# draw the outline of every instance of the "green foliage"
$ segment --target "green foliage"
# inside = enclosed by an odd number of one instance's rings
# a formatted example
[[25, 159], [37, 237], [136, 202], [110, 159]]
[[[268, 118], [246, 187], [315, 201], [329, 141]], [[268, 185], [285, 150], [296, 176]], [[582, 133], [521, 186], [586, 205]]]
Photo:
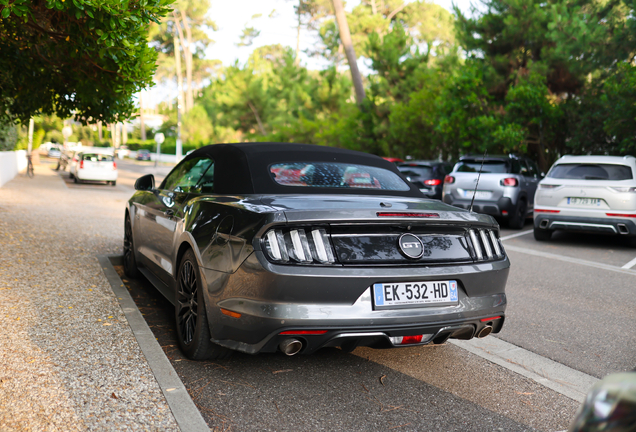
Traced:
[[17, 126], [10, 121], [7, 120], [0, 117], [0, 151], [10, 151], [14, 150], [16, 144], [18, 139], [18, 133]]
[[73, 115], [82, 122], [95, 121], [113, 122], [129, 117], [134, 109], [132, 96], [142, 88], [152, 85], [156, 56], [154, 49], [147, 44], [148, 24], [168, 12], [171, 0], [159, 0], [152, 2], [134, 2], [110, 0], [46, 0], [33, 2], [26, 0], [0, 0], [0, 115], [10, 114], [25, 123], [31, 116], [41, 112], [45, 114], [56, 113], [65, 119]]
[[183, 141], [196, 147], [206, 145], [211, 143], [211, 139], [214, 133], [213, 127], [205, 109], [200, 105], [195, 105], [184, 117], [182, 124], [182, 137]]

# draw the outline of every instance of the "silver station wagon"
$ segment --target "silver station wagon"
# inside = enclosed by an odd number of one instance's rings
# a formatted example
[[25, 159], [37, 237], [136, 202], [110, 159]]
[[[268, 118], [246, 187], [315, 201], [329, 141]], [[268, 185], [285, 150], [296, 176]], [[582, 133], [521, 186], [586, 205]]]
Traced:
[[614, 156], [563, 156], [552, 166], [545, 179], [541, 181], [535, 198], [534, 219], [534, 236], [538, 241], [549, 240], [554, 230], [562, 230], [625, 236], [629, 237], [631, 245], [636, 246], [636, 159], [632, 156], [619, 157]]
[[181, 350], [191, 359], [220, 358], [234, 350], [252, 354], [281, 351], [287, 355], [308, 354], [323, 347], [339, 347], [348, 351], [358, 346], [385, 348], [444, 343], [448, 338], [470, 339], [501, 331], [505, 318], [506, 298], [505, 289], [510, 263], [499, 238], [499, 227], [492, 217], [462, 210], [428, 198], [404, 178], [395, 165], [376, 156], [348, 150], [302, 144], [246, 143], [209, 145], [190, 153], [157, 187], [151, 174], [138, 179], [125, 213], [124, 266], [128, 277], [144, 276], [175, 305], [175, 325]]

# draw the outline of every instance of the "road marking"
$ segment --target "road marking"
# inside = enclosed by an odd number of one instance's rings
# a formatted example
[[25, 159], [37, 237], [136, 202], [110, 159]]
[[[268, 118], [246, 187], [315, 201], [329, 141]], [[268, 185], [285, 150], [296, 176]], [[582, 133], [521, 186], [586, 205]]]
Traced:
[[605, 264], [594, 262], [579, 259], [530, 249], [507, 245], [505, 248], [508, 251], [512, 251], [545, 258], [553, 259], [596, 268], [631, 275], [636, 275], [636, 271], [628, 268], [621, 268]]
[[636, 265], [636, 258], [635, 258], [629, 262], [620, 268], [626, 269], [630, 269]]
[[597, 378], [586, 374], [502, 340], [496, 337], [489, 337], [484, 339], [458, 340], [449, 340], [450, 343], [514, 372], [533, 380], [538, 383], [578, 402], [583, 402], [588, 391], [598, 380]]
[[505, 236], [500, 238], [501, 241], [504, 241], [510, 239], [528, 234], [533, 232], [533, 229], [525, 231]]

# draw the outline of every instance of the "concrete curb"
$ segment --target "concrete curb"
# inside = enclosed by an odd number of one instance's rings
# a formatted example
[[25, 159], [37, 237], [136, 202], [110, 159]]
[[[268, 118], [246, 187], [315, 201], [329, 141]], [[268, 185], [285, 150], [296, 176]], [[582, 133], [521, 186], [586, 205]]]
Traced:
[[588, 375], [504, 341], [495, 337], [489, 337], [485, 339], [459, 340], [450, 340], [449, 342], [470, 352], [514, 372], [531, 379], [542, 385], [576, 401], [583, 402], [589, 389], [599, 380], [592, 376]]
[[122, 261], [122, 256], [113, 256], [99, 255], [97, 257], [104, 273], [124, 313], [136, 339], [163, 393], [179, 427], [182, 432], [206, 432], [210, 430], [167, 357], [146, 322], [113, 266], [113, 263], [118, 264]]

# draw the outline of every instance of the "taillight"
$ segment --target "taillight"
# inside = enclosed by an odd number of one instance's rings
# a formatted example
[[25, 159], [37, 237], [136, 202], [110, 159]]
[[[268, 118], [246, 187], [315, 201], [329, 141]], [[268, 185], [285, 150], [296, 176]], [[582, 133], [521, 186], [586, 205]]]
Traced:
[[116, 161], [113, 161], [113, 170], [117, 170], [117, 166]]
[[326, 264], [335, 262], [335, 258], [329, 237], [324, 229], [312, 229], [307, 236], [305, 229], [292, 229], [288, 230], [274, 229], [267, 232], [264, 238], [265, 251], [269, 258], [273, 260], [286, 263], [290, 262], [310, 264], [315, 263]]
[[519, 184], [517, 179], [515, 178], [505, 178], [500, 181], [500, 185], [507, 186], [515, 187]]
[[80, 161], [80, 163], [79, 168], [82, 169], [84, 168], [84, 160]]
[[429, 179], [427, 180], [423, 181], [424, 185], [431, 186], [436, 186], [441, 184], [442, 183], [440, 179]]
[[455, 182], [455, 178], [453, 176], [449, 175], [448, 175], [446, 176], [445, 177], [444, 182], [449, 184], [453, 184]]

